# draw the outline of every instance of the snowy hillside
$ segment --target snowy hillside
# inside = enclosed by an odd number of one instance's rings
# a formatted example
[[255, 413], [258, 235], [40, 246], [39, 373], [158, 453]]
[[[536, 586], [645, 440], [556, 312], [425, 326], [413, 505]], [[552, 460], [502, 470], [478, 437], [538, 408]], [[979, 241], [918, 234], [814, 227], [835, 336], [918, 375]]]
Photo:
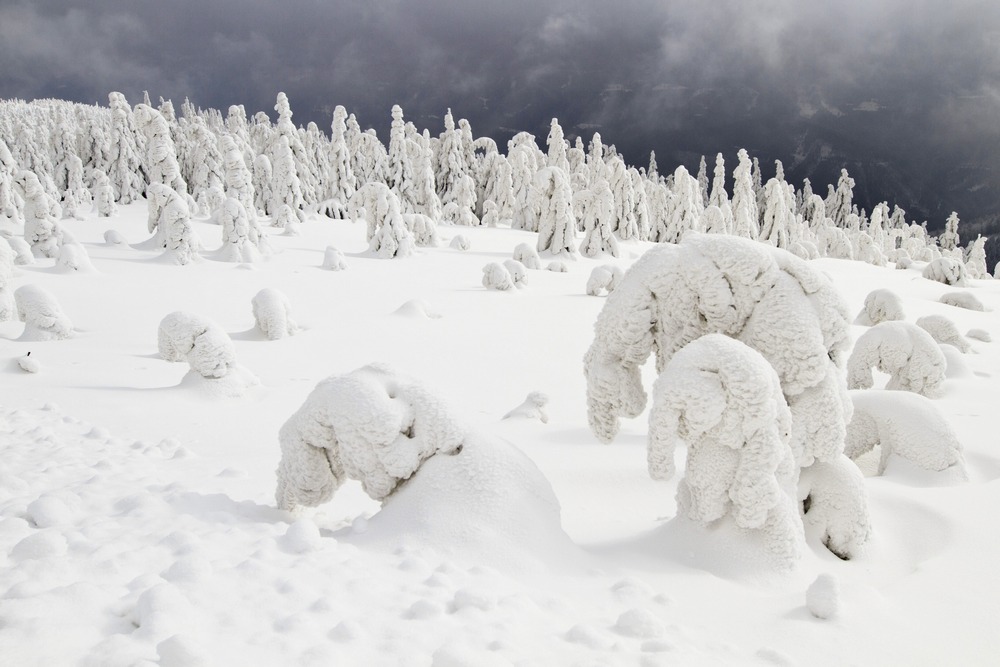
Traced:
[[[674, 525], [676, 481], [653, 482], [645, 470], [645, 419], [626, 420], [615, 444], [602, 445], [588, 432], [582, 359], [604, 299], [584, 294], [591, 269], [607, 260], [567, 261], [568, 273], [530, 270], [527, 287], [507, 293], [483, 289], [481, 265], [505, 259], [533, 234], [509, 229], [447, 228], [444, 241], [462, 231], [472, 246], [464, 253], [443, 244], [400, 262], [367, 255], [363, 223], [309, 220], [300, 237], [270, 235], [276, 254], [255, 266], [205, 260], [182, 268], [157, 262], [158, 252], [105, 243], [104, 232], [114, 228], [132, 243], [145, 240], [145, 206], [133, 203], [116, 218], [72, 221], [73, 233], [89, 254], [95, 271], [65, 271], [47, 259], [16, 269], [15, 284], [39, 284], [56, 297], [75, 329], [69, 340], [22, 341], [22, 322], [0, 324], [5, 361], [2, 427], [2, 619], [0, 651], [16, 664], [399, 664], [714, 664], [985, 663], [998, 647], [990, 629], [1000, 598], [992, 571], [1000, 540], [989, 526], [989, 508], [997, 505], [1000, 462], [990, 428], [1000, 356], [993, 344], [972, 340], [970, 355], [952, 354], [943, 395], [933, 400], [963, 443], [970, 482], [952, 484], [897, 460], [867, 482], [874, 533], [862, 557], [843, 562], [813, 542], [793, 573], [766, 576], [741, 569], [740, 555], [712, 542], [712, 533]], [[413, 531], [375, 520], [379, 508], [351, 481], [330, 502], [297, 518], [274, 506], [279, 429], [322, 378], [381, 361], [423, 382], [476, 430], [524, 451], [552, 486], [569, 540], [508, 540], [489, 517], [524, 523], [518, 533], [540, 538], [555, 530], [540, 507], [499, 505], [483, 515], [453, 504]], [[860, 311], [869, 288], [882, 285], [898, 293], [907, 319], [944, 313], [961, 327], [997, 332], [1000, 289], [987, 280], [966, 289], [989, 309], [982, 313], [937, 303], [951, 288], [923, 279], [916, 269], [897, 271], [841, 260], [820, 260], [853, 311]], [[261, 380], [240, 399], [214, 395], [209, 381], [188, 375], [188, 364], [165, 362], [156, 351], [159, 321], [177, 309], [209, 317], [231, 336], [239, 363]], [[254, 328], [251, 300], [265, 286], [285, 292], [302, 332], [272, 342]], [[839, 581], [839, 613], [826, 621], [806, 610], [806, 588], [822, 573]], [[535, 390], [548, 394], [547, 420], [501, 418]], [[339, 272], [322, 269], [324, 247], [342, 248], [349, 268]], [[196, 229], [210, 247], [218, 244], [219, 227], [199, 221]], [[631, 242], [616, 263], [624, 268], [649, 245]], [[474, 516], [477, 539], [450, 530]], [[14, 360], [30, 353], [38, 372], [26, 373]], [[472, 488], [470, 504], [489, 491]]]

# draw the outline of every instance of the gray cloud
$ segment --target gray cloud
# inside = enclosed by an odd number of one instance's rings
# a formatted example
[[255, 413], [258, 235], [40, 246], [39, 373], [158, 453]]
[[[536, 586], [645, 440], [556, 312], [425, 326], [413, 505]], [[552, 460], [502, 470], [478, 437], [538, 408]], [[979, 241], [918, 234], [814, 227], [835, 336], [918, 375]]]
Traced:
[[717, 1], [702, 3], [642, 0], [514, 0], [502, 3], [473, 0], [288, 0], [284, 1], [180, 0], [159, 3], [98, 0], [83, 5], [62, 0], [11, 1], [0, 6], [0, 97], [53, 97], [105, 103], [109, 90], [121, 90], [132, 100], [148, 89], [150, 94], [223, 109], [235, 103], [271, 113], [276, 92], [288, 93], [297, 121], [328, 127], [332, 105], [343, 104], [385, 137], [392, 103], [401, 103], [409, 120], [438, 132], [445, 108], [469, 119], [475, 131], [505, 142], [513, 129], [526, 129], [544, 141], [549, 119], [558, 116], [568, 134], [589, 137], [595, 126], [633, 162], [643, 164], [654, 148], [663, 167], [682, 161], [693, 169], [700, 154], [724, 153], [731, 162], [737, 147], [746, 146], [766, 164], [782, 158], [791, 177], [829, 181], [844, 164], [855, 174], [862, 203], [891, 199], [920, 215], [943, 218], [952, 207], [981, 218], [1000, 209], [1000, 6], [993, 0], [961, 0], [947, 4], [928, 0], [845, 0], [835, 3]]

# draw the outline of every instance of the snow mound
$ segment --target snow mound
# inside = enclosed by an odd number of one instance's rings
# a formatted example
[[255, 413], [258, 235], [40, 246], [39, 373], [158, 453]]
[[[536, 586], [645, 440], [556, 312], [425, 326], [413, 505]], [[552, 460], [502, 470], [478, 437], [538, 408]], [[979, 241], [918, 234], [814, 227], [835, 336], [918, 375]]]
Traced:
[[96, 271], [85, 249], [81, 245], [74, 243], [65, 243], [59, 249], [55, 264], [58, 269], [64, 272], [70, 273], [74, 272], [89, 273], [95, 273]]
[[334, 271], [341, 271], [349, 268], [342, 252], [338, 249], [332, 246], [328, 246], [325, 250], [322, 268]]
[[467, 236], [462, 234], [458, 234], [453, 237], [449, 243], [450, 248], [461, 251], [468, 251], [471, 247], [471, 243]]
[[37, 373], [41, 370], [41, 366], [37, 359], [31, 359], [30, 352], [17, 358], [16, 363], [20, 369], [28, 373]]
[[939, 300], [943, 304], [974, 311], [986, 311], [983, 303], [973, 294], [969, 292], [950, 292], [941, 296]]
[[296, 334], [300, 329], [291, 318], [291, 307], [290, 302], [286, 295], [274, 288], [264, 288], [253, 297], [251, 305], [256, 327], [270, 340], [276, 340]]
[[430, 307], [425, 301], [419, 299], [415, 299], [406, 302], [394, 311], [392, 315], [414, 319], [440, 319], [442, 316]]
[[117, 230], [113, 229], [105, 230], [103, 237], [106, 244], [113, 246], [124, 246], [128, 245], [127, 241], [123, 234]]
[[870, 454], [877, 457], [873, 474], [884, 475], [897, 457], [908, 461], [923, 470], [945, 474], [946, 480], [965, 481], [967, 477], [961, 444], [952, 428], [932, 400], [914, 393], [868, 390], [849, 392], [855, 409], [848, 428], [844, 454], [856, 461]]
[[964, 354], [972, 351], [971, 345], [961, 334], [953, 321], [942, 315], [928, 315], [916, 319], [916, 325], [928, 332], [937, 343], [953, 346]]
[[482, 272], [483, 272], [482, 285], [488, 289], [502, 291], [508, 291], [514, 288], [515, 285], [514, 280], [507, 268], [502, 264], [492, 262], [483, 267]]
[[518, 418], [531, 419], [537, 419], [543, 423], [548, 423], [548, 417], [545, 407], [549, 403], [549, 398], [545, 393], [538, 391], [530, 392], [524, 402], [504, 415], [502, 419]]
[[820, 574], [808, 588], [806, 592], [806, 606], [810, 613], [818, 619], [829, 619], [834, 617], [839, 613], [840, 605], [840, 587], [839, 580], [831, 574]]
[[992, 341], [992, 337], [990, 333], [983, 329], [977, 329], [971, 329], [966, 333], [966, 337], [972, 339], [988, 343]]
[[898, 296], [890, 290], [882, 288], [872, 291], [867, 296], [862, 310], [855, 319], [855, 324], [866, 326], [872, 326], [884, 321], [904, 320], [902, 304]]

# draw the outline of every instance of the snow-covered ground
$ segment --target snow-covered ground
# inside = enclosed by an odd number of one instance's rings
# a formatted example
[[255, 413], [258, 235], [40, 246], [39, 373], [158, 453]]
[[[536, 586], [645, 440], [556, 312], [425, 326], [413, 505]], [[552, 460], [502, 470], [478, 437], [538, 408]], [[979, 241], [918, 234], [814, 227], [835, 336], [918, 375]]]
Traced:
[[[1000, 503], [1000, 459], [995, 424], [1000, 375], [1000, 342], [972, 341], [970, 354], [949, 353], [949, 372], [936, 405], [964, 445], [968, 482], [918, 470], [899, 458], [867, 482], [874, 534], [863, 557], [843, 562], [814, 542], [793, 573], [756, 572], [710, 530], [673, 524], [677, 480], [654, 482], [646, 472], [646, 418], [627, 420], [614, 444], [599, 444], [587, 428], [583, 361], [604, 298], [585, 295], [591, 270], [607, 263], [627, 268], [650, 244], [622, 243], [622, 257], [566, 261], [568, 273], [530, 269], [526, 287], [502, 292], [482, 288], [482, 266], [510, 258], [518, 243], [535, 244], [536, 234], [504, 228], [441, 227], [442, 243], [405, 259], [379, 260], [368, 254], [363, 223], [309, 219], [296, 237], [268, 229], [276, 255], [250, 266], [206, 259], [184, 267], [158, 261], [158, 252], [104, 242], [105, 231], [115, 229], [132, 245], [147, 240], [145, 205], [133, 203], [113, 218], [63, 222], [89, 254], [94, 270], [69, 271], [47, 258], [17, 269], [13, 287], [34, 283], [53, 294], [76, 331], [69, 340], [29, 341], [19, 321], [0, 323], [0, 659], [4, 665], [664, 665], [668, 664], [887, 665], [992, 664], [1000, 653], [1000, 580], [995, 575], [1000, 542], [994, 514]], [[274, 504], [279, 429], [321, 380], [374, 362], [384, 363], [425, 384], [491, 446], [472, 484], [449, 483], [449, 462], [421, 470], [379, 516], [379, 507], [351, 481], [329, 503], [294, 517]], [[974, 281], [964, 289], [922, 279], [920, 262], [905, 271], [825, 258], [811, 263], [829, 274], [855, 314], [873, 288], [898, 293], [907, 321], [935, 313], [1000, 338], [1000, 281]], [[231, 335], [239, 363], [260, 381], [236, 399], [157, 353], [157, 325], [174, 310], [210, 318]], [[251, 299], [266, 287], [287, 294], [299, 334], [273, 341], [255, 329]], [[493, 478], [537, 479], [532, 460], [561, 504], [562, 537], [542, 494], [512, 503], [489, 487]], [[822, 620], [807, 609], [806, 591], [820, 575], [831, 575], [840, 592], [814, 595], [813, 611], [832, 601], [836, 613]], [[547, 419], [501, 418], [537, 390], [548, 396]], [[987, 308], [981, 312], [938, 303], [942, 293], [973, 292]], [[220, 246], [221, 229], [198, 219], [195, 228], [209, 250]], [[328, 245], [341, 250], [349, 268], [339, 272], [322, 268]], [[466, 252], [448, 246], [458, 233], [472, 242]], [[643, 371], [647, 390], [655, 379], [651, 365]]]

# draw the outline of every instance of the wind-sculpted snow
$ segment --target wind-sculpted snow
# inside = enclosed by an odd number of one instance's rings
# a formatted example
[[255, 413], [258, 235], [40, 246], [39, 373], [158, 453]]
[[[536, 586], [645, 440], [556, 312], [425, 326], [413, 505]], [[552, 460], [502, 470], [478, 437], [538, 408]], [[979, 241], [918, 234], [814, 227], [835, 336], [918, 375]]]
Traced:
[[874, 474], [883, 475], [895, 456], [900, 457], [927, 471], [936, 472], [950, 471], [958, 481], [967, 479], [962, 445], [952, 427], [931, 400], [914, 393], [866, 390], [849, 392], [854, 408], [854, 416], [848, 427], [845, 454], [853, 460], [857, 460], [878, 448], [878, 460]]
[[415, 381], [395, 374], [385, 366], [369, 365], [345, 375], [329, 377], [316, 387], [296, 413], [285, 422], [280, 431], [281, 457], [277, 472], [276, 501], [281, 509], [293, 510], [300, 506], [316, 506], [329, 500], [346, 479], [359, 480], [368, 495], [377, 500], [385, 500], [401, 483], [415, 473], [424, 461], [435, 454], [450, 454], [460, 450], [467, 431], [438, 398]]
[[881, 288], [872, 291], [866, 296], [863, 309], [854, 320], [856, 324], [867, 326], [873, 326], [885, 321], [903, 320], [905, 318], [901, 301], [897, 294], [887, 289]]
[[895, 321], [881, 323], [871, 328], [858, 338], [847, 364], [847, 381], [849, 389], [868, 389], [874, 386], [873, 368], [891, 376], [886, 386], [887, 389], [910, 391], [932, 397], [938, 393], [945, 378], [946, 362], [944, 355], [934, 338], [923, 329], [911, 323]]
[[721, 334], [709, 334], [691, 342], [674, 355], [655, 383], [647, 453], [649, 472], [654, 479], [669, 479], [675, 472], [674, 451], [677, 446], [687, 447], [686, 469], [677, 491], [678, 513], [705, 525], [731, 514], [740, 528], [763, 532], [768, 550], [781, 567], [790, 567], [801, 553], [802, 529], [795, 502], [797, 469], [789, 441], [791, 433], [791, 416], [774, 370], [760, 354], [738, 341]]

